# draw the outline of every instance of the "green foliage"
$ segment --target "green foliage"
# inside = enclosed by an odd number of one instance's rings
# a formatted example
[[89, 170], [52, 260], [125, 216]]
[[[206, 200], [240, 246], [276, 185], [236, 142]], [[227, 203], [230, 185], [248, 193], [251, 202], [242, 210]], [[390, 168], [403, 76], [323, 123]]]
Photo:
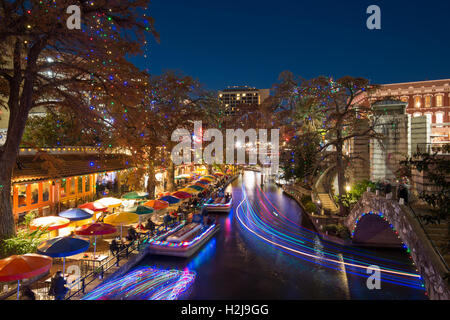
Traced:
[[439, 152], [450, 153], [450, 144], [446, 144], [441, 147], [434, 147], [433, 149], [434, 153], [416, 153], [413, 157], [401, 162], [401, 164], [410, 169], [414, 169], [423, 174], [425, 178], [429, 180], [429, 184], [434, 186], [433, 191], [424, 191], [418, 196], [435, 210], [437, 215], [441, 219], [445, 219], [449, 217], [450, 213], [450, 161], [448, 157], [439, 154]]
[[348, 229], [344, 226], [340, 224], [329, 224], [324, 226], [323, 230], [328, 232], [331, 235], [333, 235], [343, 239], [350, 239], [350, 233]]
[[19, 255], [29, 253], [35, 253], [39, 244], [42, 241], [41, 236], [48, 231], [45, 229], [39, 229], [32, 231], [28, 231], [27, 229], [23, 229], [18, 231], [17, 236], [12, 238], [1, 240], [0, 249], [0, 257], [3, 258], [13, 255]]
[[377, 189], [376, 188], [376, 184], [368, 180], [358, 181], [345, 195], [338, 197], [340, 196], [335, 196], [335, 200], [337, 204], [341, 198], [343, 204], [346, 208], [350, 208], [359, 201], [364, 193], [365, 192], [366, 192], [368, 187], [369, 187], [373, 190]]
[[93, 145], [97, 142], [97, 138], [93, 131], [88, 128], [73, 112], [57, 111], [59, 112], [49, 112], [42, 116], [29, 117], [25, 129], [22, 139], [22, 146], [29, 147], [29, 146], [43, 148], [47, 147], [70, 146], [86, 146]]
[[309, 201], [304, 204], [304, 206], [306, 211], [310, 213], [315, 213], [317, 210], [317, 206], [311, 201]]
[[283, 178], [287, 180], [295, 179], [301, 181], [304, 185], [308, 186], [312, 185], [314, 177], [317, 174], [320, 161], [319, 155], [320, 139], [315, 133], [309, 133], [293, 137], [289, 142], [286, 148], [284, 148], [280, 158], [281, 167], [283, 171]]

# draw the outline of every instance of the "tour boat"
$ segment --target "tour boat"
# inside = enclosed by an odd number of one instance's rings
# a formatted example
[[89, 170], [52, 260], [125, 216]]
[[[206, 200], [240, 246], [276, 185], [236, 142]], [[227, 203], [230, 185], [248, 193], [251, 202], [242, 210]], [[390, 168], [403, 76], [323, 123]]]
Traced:
[[216, 212], [229, 213], [231, 209], [232, 205], [232, 198], [231, 195], [228, 202], [226, 202], [226, 197], [218, 197], [214, 199], [210, 199], [204, 204], [204, 208], [209, 212]]
[[188, 224], [182, 224], [177, 227], [154, 239], [150, 240], [146, 251], [151, 254], [185, 257], [189, 257], [199, 250], [203, 245], [211, 239], [211, 238], [220, 228], [219, 224], [203, 225], [199, 223], [190, 223]]

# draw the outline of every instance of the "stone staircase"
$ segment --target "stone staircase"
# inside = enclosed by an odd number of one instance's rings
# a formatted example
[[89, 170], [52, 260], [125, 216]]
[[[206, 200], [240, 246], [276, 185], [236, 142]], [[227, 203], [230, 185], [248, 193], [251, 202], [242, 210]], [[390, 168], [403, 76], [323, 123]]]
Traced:
[[323, 209], [330, 212], [330, 213], [335, 214], [339, 213], [339, 208], [335, 203], [333, 199], [331, 199], [330, 195], [327, 193], [318, 193], [317, 196], [321, 203]]

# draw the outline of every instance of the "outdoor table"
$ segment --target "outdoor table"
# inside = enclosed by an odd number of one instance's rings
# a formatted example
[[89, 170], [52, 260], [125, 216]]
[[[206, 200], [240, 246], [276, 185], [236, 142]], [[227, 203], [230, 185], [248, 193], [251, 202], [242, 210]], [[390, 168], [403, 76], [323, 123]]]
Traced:
[[89, 268], [92, 263], [92, 270], [95, 270], [97, 263], [99, 267], [100, 266], [102, 262], [108, 258], [108, 256], [106, 255], [100, 255], [94, 258], [92, 256], [84, 257], [83, 257], [79, 260], [83, 261], [85, 266], [87, 266], [86, 271], [91, 270], [90, 268]]

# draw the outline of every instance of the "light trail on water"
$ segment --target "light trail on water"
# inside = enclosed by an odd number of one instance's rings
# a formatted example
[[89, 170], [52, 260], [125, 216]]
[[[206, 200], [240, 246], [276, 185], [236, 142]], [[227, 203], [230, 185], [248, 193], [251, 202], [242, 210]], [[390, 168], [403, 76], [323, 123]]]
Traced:
[[287, 253], [316, 264], [326, 267], [362, 277], [368, 278], [367, 270], [373, 265], [378, 265], [382, 274], [381, 281], [425, 291], [421, 276], [401, 268], [404, 263], [371, 255], [366, 251], [332, 244], [326, 241], [321, 241], [322, 245], [318, 249], [316, 245], [317, 239], [317, 234], [301, 226], [281, 212], [267, 197], [258, 186], [256, 194], [256, 201], [252, 204], [249, 199], [243, 183], [242, 188], [243, 197], [236, 209], [236, 216], [241, 226], [259, 239]]

